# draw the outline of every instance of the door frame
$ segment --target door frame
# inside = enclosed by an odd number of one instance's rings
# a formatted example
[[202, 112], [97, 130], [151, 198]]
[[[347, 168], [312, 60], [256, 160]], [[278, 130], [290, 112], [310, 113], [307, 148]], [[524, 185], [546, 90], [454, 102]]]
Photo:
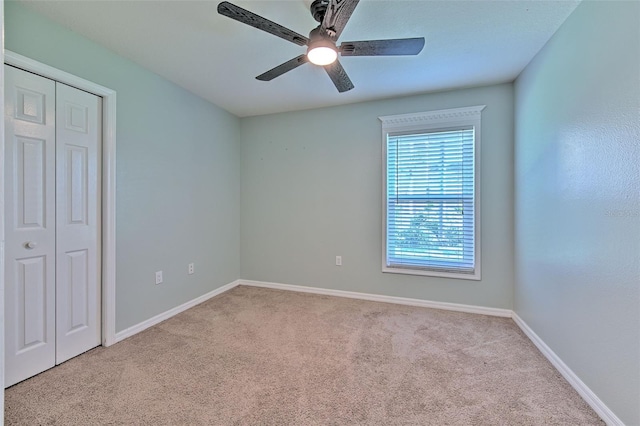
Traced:
[[4, 50], [4, 63], [96, 95], [102, 99], [102, 229], [101, 244], [102, 280], [101, 284], [102, 300], [101, 312], [102, 318], [102, 346], [106, 347], [116, 343], [115, 334], [116, 268], [115, 260], [116, 238], [116, 211], [115, 207], [116, 173], [116, 92], [113, 90], [13, 52], [9, 50]]
[[[4, 354], [5, 350], [4, 343], [4, 326], [5, 322], [4, 301], [4, 290], [5, 286], [4, 277], [4, 245], [5, 241], [4, 232], [4, 173], [0, 171], [0, 210], [2, 210], [0, 217], [0, 424], [4, 424]], [[4, 170], [4, 92], [4, 66], [0, 71], [0, 98], [3, 100], [0, 103], [0, 116], [3, 118], [0, 121], [0, 164]], [[4, 63], [4, 1], [0, 1], [0, 63]]]

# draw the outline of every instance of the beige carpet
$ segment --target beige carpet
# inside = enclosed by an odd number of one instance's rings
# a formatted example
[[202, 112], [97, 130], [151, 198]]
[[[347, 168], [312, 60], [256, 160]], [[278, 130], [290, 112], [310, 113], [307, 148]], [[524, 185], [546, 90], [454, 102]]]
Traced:
[[6, 424], [98, 425], [103, 424], [148, 425], [248, 424], [277, 425], [576, 425], [603, 424], [597, 416], [509, 319], [248, 287], [238, 287], [109, 348], [98, 348], [6, 390]]

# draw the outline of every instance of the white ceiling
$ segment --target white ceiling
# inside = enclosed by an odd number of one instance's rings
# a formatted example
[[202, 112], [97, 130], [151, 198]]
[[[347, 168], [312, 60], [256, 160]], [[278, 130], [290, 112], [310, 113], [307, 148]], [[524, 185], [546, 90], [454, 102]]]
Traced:
[[[580, 0], [541, 1], [537, 0], [496, 1], [420, 0], [407, 1], [389, 0], [361, 0], [339, 41], [416, 37], [424, 36], [427, 44], [420, 55], [401, 57], [346, 57], [340, 59], [356, 88], [340, 95], [324, 72], [317, 66], [306, 64], [269, 82], [257, 81], [255, 76], [304, 52], [304, 48], [220, 15], [216, 11], [218, 1], [99, 1], [93, 0], [71, 1], [23, 1], [27, 7], [85, 36], [240, 117], [328, 106], [449, 89], [513, 81], [575, 8]], [[236, 4], [304, 35], [317, 26], [308, 9], [309, 0], [274, 1], [270, 0], [231, 1]]]

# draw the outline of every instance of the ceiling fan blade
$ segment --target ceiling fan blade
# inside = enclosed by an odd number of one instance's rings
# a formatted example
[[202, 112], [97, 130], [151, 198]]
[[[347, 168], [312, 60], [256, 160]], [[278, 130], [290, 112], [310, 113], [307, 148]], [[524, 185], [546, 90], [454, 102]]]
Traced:
[[217, 6], [218, 13], [240, 22], [246, 24], [274, 35], [301, 46], [307, 45], [310, 39], [289, 29], [235, 5], [224, 1]]
[[419, 38], [396, 39], [382, 40], [358, 41], [343, 42], [339, 49], [342, 56], [372, 56], [395, 55], [418, 55], [422, 50], [425, 43], [425, 38], [421, 37]]
[[336, 61], [331, 64], [324, 66], [324, 68], [328, 74], [334, 84], [340, 93], [345, 92], [354, 88], [354, 86], [343, 67], [337, 59]]
[[302, 65], [308, 62], [306, 54], [301, 55], [275, 67], [272, 69], [256, 77], [256, 79], [263, 81], [270, 81], [277, 77]]
[[329, 0], [321, 26], [329, 35], [334, 41], [339, 37], [360, 0]]

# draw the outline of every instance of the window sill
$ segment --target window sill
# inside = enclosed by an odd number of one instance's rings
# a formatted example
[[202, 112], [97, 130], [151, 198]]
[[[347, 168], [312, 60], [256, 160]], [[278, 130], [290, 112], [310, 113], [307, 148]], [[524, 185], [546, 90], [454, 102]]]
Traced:
[[408, 275], [423, 276], [427, 276], [445, 278], [479, 281], [481, 280], [481, 275], [478, 269], [474, 274], [470, 274], [429, 270], [417, 269], [389, 267], [383, 267], [382, 270], [383, 273], [391, 273]]

